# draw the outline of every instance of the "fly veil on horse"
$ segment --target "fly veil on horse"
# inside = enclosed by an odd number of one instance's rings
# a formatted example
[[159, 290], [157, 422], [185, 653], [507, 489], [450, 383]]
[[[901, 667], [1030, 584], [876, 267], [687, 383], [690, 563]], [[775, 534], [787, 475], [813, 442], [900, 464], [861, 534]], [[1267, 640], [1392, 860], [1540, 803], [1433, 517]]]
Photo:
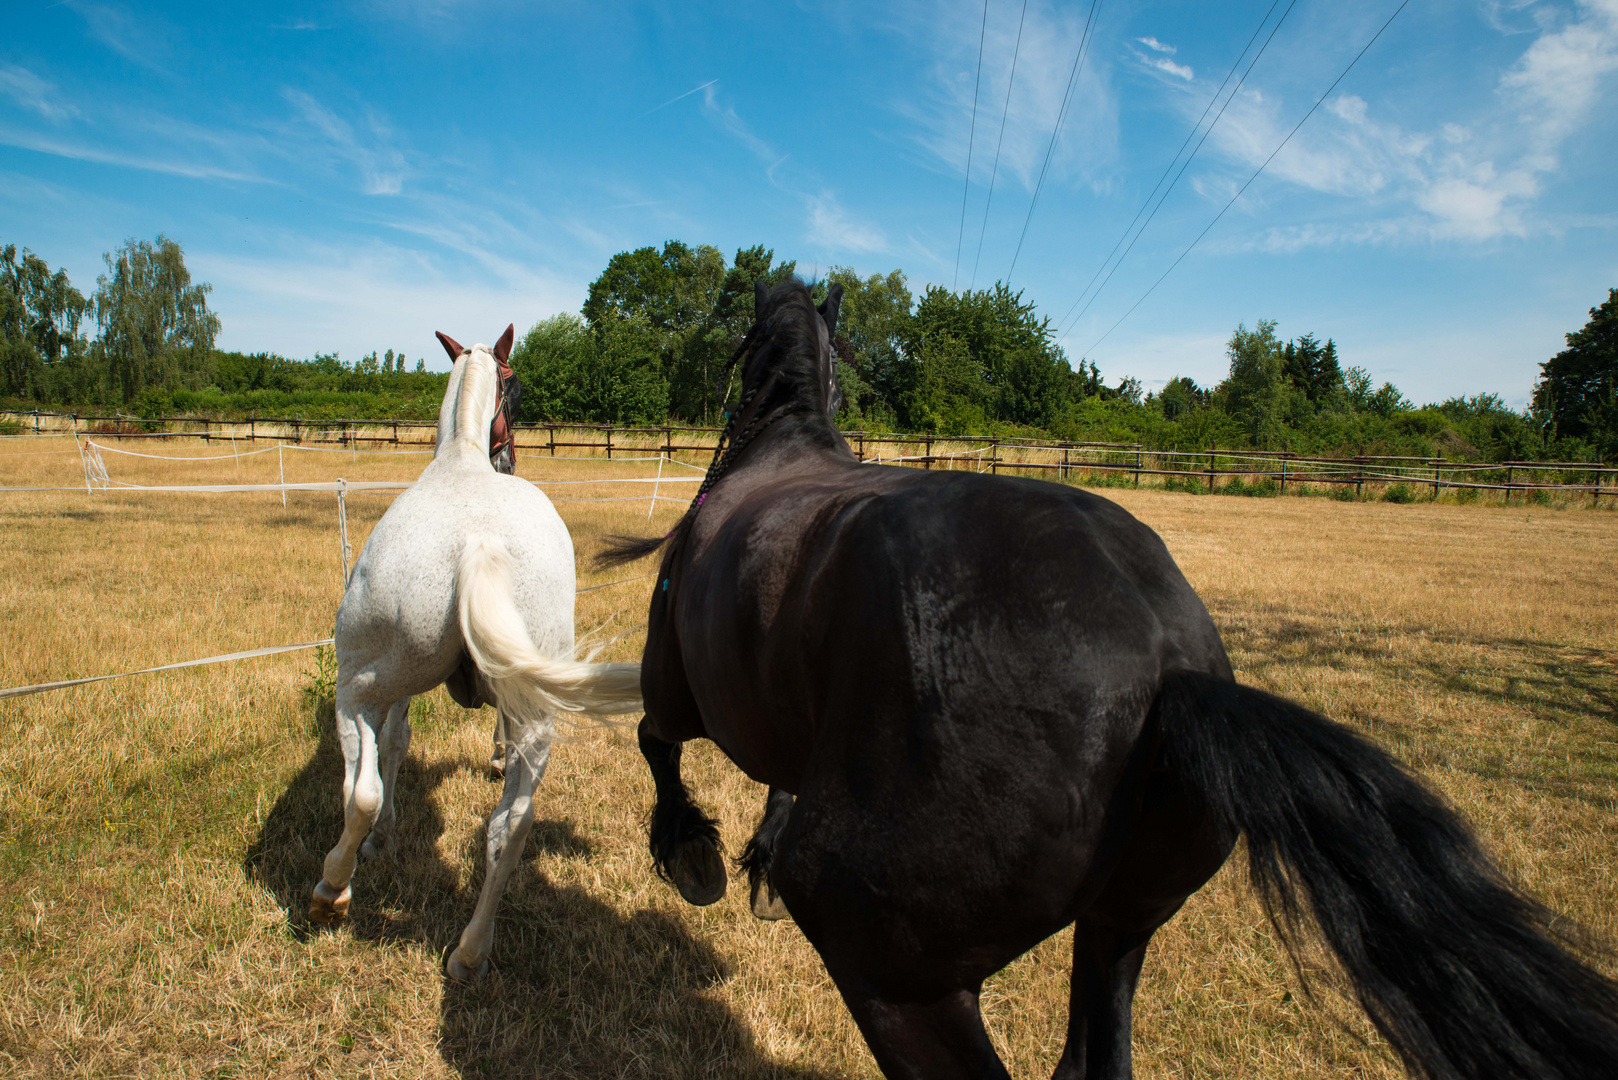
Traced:
[[436, 454], [415, 484], [396, 498], [361, 551], [338, 612], [335, 633], [338, 664], [336, 719], [345, 760], [343, 835], [328, 857], [310, 903], [310, 920], [329, 923], [346, 914], [357, 854], [376, 855], [392, 845], [395, 779], [410, 742], [409, 699], [444, 683], [462, 705], [495, 704], [504, 748], [504, 788], [487, 830], [487, 871], [477, 907], [447, 965], [451, 975], [464, 979], [479, 976], [488, 965], [495, 910], [507, 878], [519, 860], [534, 814], [532, 795], [547, 765], [555, 717], [563, 711], [605, 715], [639, 711], [638, 664], [583, 664], [574, 659], [575, 564], [571, 538], [549, 499], [529, 482], [498, 473], [490, 461], [490, 426], [498, 403], [497, 378], [513, 343], [509, 327], [492, 351], [481, 344], [467, 350], [440, 335], [455, 361], [439, 416]]
[[773, 890], [817, 950], [884, 1072], [893, 1077], [1005, 1076], [978, 1010], [983, 980], [1058, 929], [1075, 925], [1071, 1007], [1059, 1077], [1130, 1076], [1130, 1005], [1149, 939], [1218, 869], [1243, 833], [1259, 894], [1288, 936], [1312, 922], [1335, 953], [1366, 1010], [1412, 1072], [1428, 1077], [1610, 1077], [1618, 1057], [1618, 988], [1562, 950], [1545, 909], [1513, 890], [1453, 812], [1371, 743], [1297, 705], [1235, 683], [1219, 634], [1157, 535], [1113, 503], [1074, 488], [1026, 479], [860, 465], [831, 423], [837, 397], [830, 347], [840, 290], [817, 310], [801, 282], [756, 295], [756, 322], [742, 345], [742, 394], [698, 499], [665, 539], [619, 542], [604, 558], [623, 562], [664, 547], [643, 656], [641, 746], [658, 787], [650, 837], [656, 867], [690, 900], [709, 903], [725, 891], [715, 829], [680, 781], [679, 743], [705, 735], [771, 793], [764, 820], [745, 854], [758, 913], [771, 914]]

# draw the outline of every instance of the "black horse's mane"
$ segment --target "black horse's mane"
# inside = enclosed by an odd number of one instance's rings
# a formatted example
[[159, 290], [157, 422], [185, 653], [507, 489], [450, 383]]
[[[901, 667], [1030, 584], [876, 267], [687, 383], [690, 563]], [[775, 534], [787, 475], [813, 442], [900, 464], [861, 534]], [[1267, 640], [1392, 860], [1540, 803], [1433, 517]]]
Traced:
[[[708, 492], [729, 469], [740, 454], [764, 428], [792, 414], [825, 415], [828, 411], [822, 397], [820, 343], [817, 321], [822, 318], [805, 283], [795, 277], [779, 283], [766, 294], [760, 282], [754, 305], [759, 313], [722, 372], [716, 392], [722, 396], [731, 371], [738, 362], [742, 364], [741, 394], [737, 403], [726, 410], [727, 420], [703, 483], [680, 521], [663, 537], [609, 536], [594, 562], [600, 568], [618, 566], [649, 556], [673, 541], [677, 545], [689, 529]], [[835, 431], [828, 418], [826, 428], [835, 438]]]

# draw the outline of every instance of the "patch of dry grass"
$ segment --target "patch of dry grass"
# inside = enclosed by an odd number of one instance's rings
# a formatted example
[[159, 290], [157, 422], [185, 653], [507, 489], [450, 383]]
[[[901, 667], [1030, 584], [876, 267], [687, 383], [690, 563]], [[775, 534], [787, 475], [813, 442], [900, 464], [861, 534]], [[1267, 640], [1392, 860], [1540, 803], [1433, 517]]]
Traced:
[[[817, 960], [792, 925], [754, 921], [741, 882], [713, 908], [687, 908], [648, 868], [641, 822], [652, 792], [629, 732], [587, 730], [559, 746], [539, 796], [540, 818], [502, 908], [492, 977], [472, 989], [445, 982], [440, 963], [470, 912], [481, 877], [483, 822], [498, 793], [485, 771], [490, 714], [468, 715], [439, 690], [414, 705], [415, 742], [400, 780], [399, 851], [357, 874], [352, 922], [337, 933], [310, 933], [302, 914], [322, 856], [339, 832], [340, 761], [327, 705], [308, 698], [316, 659], [307, 653], [130, 679], [0, 704], [0, 1072], [20, 1076], [870, 1076], [876, 1071]], [[1611, 940], [1618, 940], [1618, 737], [1614, 561], [1618, 518], [1607, 512], [1233, 499], [1119, 490], [1111, 495], [1160, 531], [1220, 623], [1241, 677], [1357, 725], [1413, 763], [1474, 820], [1517, 879]], [[333, 497], [219, 495], [0, 493], [1, 686], [96, 674], [328, 635], [341, 584]], [[1153, 942], [1135, 1011], [1140, 1076], [1398, 1075], [1356, 1011], [1325, 985], [1305, 997], [1236, 869], [1229, 867]], [[985, 993], [992, 1033], [1016, 1075], [1047, 1074], [1062, 1049], [1070, 946], [1063, 934], [1006, 970]], [[687, 775], [738, 851], [762, 807], [762, 793], [705, 744], [692, 744]], [[630, 503], [559, 503], [582, 556], [606, 533], [668, 528], [681, 505], [663, 504], [648, 525], [643, 486], [551, 491], [640, 499]], [[275, 480], [276, 454], [182, 465], [107, 456], [113, 478], [154, 484]], [[0, 485], [70, 485], [83, 480], [69, 441], [17, 439], [0, 446]], [[288, 480], [410, 478], [427, 459], [287, 452]], [[638, 580], [579, 595], [578, 627], [610, 635], [639, 623], [651, 581]], [[523, 459], [521, 473], [558, 479], [653, 474], [656, 465]], [[390, 496], [354, 495], [347, 500], [356, 552]], [[132, 444], [153, 454], [220, 453], [217, 441]], [[633, 659], [641, 636], [629, 634], [607, 655]], [[622, 570], [581, 576], [581, 586], [629, 576]]]

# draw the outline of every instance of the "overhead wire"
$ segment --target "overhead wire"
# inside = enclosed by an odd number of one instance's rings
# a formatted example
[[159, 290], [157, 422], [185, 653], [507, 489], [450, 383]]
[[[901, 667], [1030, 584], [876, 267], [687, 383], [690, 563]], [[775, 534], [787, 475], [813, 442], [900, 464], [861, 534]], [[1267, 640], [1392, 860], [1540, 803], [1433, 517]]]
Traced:
[[975, 81], [971, 123], [969, 131], [969, 147], [963, 187], [963, 196], [958, 235], [957, 251], [952, 289], [958, 284], [958, 273], [962, 243], [964, 239], [964, 222], [970, 183], [970, 173], [973, 145], [975, 138], [975, 115], [981, 76], [982, 59], [986, 28], [988, 0], [984, 0], [984, 8], [980, 34], [979, 53]]
[[[1186, 149], [1201, 128], [1203, 122], [1223, 94], [1226, 87], [1259, 36], [1268, 22], [1275, 9], [1279, 4], [1281, 0], [1272, 0], [1271, 4], [1250, 38], [1233, 63], [1231, 68], [1210, 100], [1196, 123], [1190, 131], [1168, 164], [1152, 190], [1145, 199], [1132, 220], [1121, 234], [1114, 247], [1078, 296], [1073, 304], [1057, 323], [1059, 328], [1065, 325], [1078, 307], [1102, 273], [1107, 267], [1129, 236], [1134, 227], [1153, 200]], [[1107, 282], [1103, 281], [1101, 286], [1085, 305], [1085, 310], [1079, 312], [1078, 318], [1081, 318], [1095, 299], [1105, 287]], [[1129, 249], [1126, 249], [1123, 254], [1113, 266], [1113, 272], [1122, 263], [1129, 253]], [[1152, 218], [1148, 217], [1146, 223], [1141, 226], [1141, 231], [1135, 234], [1135, 239], [1138, 240], [1139, 236], [1150, 223]], [[1197, 148], [1193, 150], [1191, 156], [1186, 159], [1187, 165], [1194, 158], [1201, 145], [1199, 141]], [[1216, 124], [1225, 109], [1221, 108], [1219, 116], [1216, 116], [1213, 124], [1209, 126], [1209, 133]], [[1236, 92], [1238, 92], [1242, 84], [1240, 81], [1230, 97], [1234, 98]], [[1168, 191], [1172, 191], [1180, 176], [1176, 175], [1174, 181]], [[1284, 13], [1281, 20], [1275, 24], [1277, 30], [1287, 15]], [[1255, 64], [1258, 57], [1262, 55], [1263, 48], [1254, 59]], [[1155, 206], [1152, 211], [1152, 217], [1158, 211]], [[1130, 240], [1130, 250], [1133, 247], [1135, 240]], [[1161, 198], [1156, 206], [1161, 207], [1163, 201]], [[1244, 73], [1242, 80], [1243, 83], [1248, 73]], [[1113, 274], [1108, 272], [1108, 282]], [[1252, 67], [1251, 63], [1247, 72], [1251, 72]], [[1164, 191], [1164, 200], [1169, 192]], [[1185, 171], [1182, 166], [1181, 175]], [[1226, 106], [1228, 107], [1229, 99], [1227, 99]], [[1267, 38], [1265, 48], [1269, 43]], [[1271, 35], [1273, 37], [1274, 29]]]
[[1093, 0], [1090, 9], [1055, 123], [1053, 131], [1012, 261], [1005, 280], [1009, 284], [1031, 221], [1032, 215], [1054, 152], [1055, 146], [1071, 100], [1078, 75], [1082, 69], [1084, 59], [1093, 40], [1096, 19], [1102, 0]]
[[1098, 346], [1132, 314], [1189, 254], [1257, 178], [1333, 91], [1408, 4], [1411, 0], [1403, 0], [1395, 10], [1281, 142], [1182, 253], [1128, 310], [1099, 338], [1084, 352], [1086, 356]]
[[975, 284], [975, 278], [981, 255], [997, 173], [998, 163], [1000, 156], [1018, 60], [1020, 55], [1020, 43], [1026, 14], [1027, 0], [1023, 0], [1022, 11], [1020, 16], [1001, 124], [985, 207], [969, 289]]

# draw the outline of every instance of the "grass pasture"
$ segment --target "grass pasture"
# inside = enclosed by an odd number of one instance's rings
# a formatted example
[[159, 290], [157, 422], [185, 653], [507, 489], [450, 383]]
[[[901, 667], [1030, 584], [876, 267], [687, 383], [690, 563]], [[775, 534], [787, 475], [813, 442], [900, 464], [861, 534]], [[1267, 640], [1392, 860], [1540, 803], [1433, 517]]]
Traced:
[[[320, 659], [306, 652], [108, 682], [0, 703], [0, 1075], [70, 1077], [832, 1077], [875, 1076], [875, 1069], [818, 961], [790, 923], [762, 924], [748, 914], [744, 880], [712, 908], [691, 909], [649, 871], [641, 823], [652, 793], [630, 731], [583, 729], [555, 750], [524, 863], [504, 895], [491, 977], [474, 988], [447, 983], [440, 970], [481, 885], [484, 819], [499, 793], [486, 774], [490, 712], [468, 715], [439, 690], [412, 705], [415, 739], [399, 782], [399, 850], [356, 874], [351, 922], [336, 932], [312, 932], [302, 917], [324, 853], [340, 831], [340, 763]], [[1240, 677], [1354, 725], [1407, 759], [1469, 816], [1516, 879], [1611, 942], [1618, 932], [1618, 514], [1571, 509], [1202, 497], [1151, 490], [1107, 493], [1159, 530], [1220, 624]], [[0, 486], [77, 487], [59, 492], [0, 492], [0, 687], [87, 676], [328, 635], [341, 589], [335, 496], [226, 494], [86, 492], [71, 439], [1, 439]], [[1399, 1076], [1397, 1068], [1323, 968], [1306, 995], [1233, 864], [1154, 940], [1136, 1003], [1136, 1067], [1141, 1077]], [[1012, 966], [984, 994], [991, 1032], [1016, 1076], [1048, 1075], [1063, 1047], [1069, 946], [1061, 935]], [[550, 488], [552, 495], [633, 500], [558, 503], [582, 557], [607, 533], [668, 528], [695, 486], [678, 484], [649, 520], [646, 485]], [[737, 853], [762, 807], [763, 792], [701, 742], [686, 757], [689, 781]], [[146, 484], [274, 482], [278, 455], [184, 463], [105, 455], [113, 479]], [[412, 479], [426, 457], [287, 452], [287, 480]], [[579, 595], [578, 628], [607, 638], [638, 625], [651, 583], [639, 578]], [[654, 476], [656, 464], [523, 458], [521, 475], [554, 479]], [[348, 495], [349, 532], [356, 554], [391, 494]], [[161, 455], [220, 454], [220, 442], [150, 441], [127, 448]], [[631, 631], [604, 655], [633, 660], [642, 638]], [[642, 572], [581, 572], [581, 588]]]

